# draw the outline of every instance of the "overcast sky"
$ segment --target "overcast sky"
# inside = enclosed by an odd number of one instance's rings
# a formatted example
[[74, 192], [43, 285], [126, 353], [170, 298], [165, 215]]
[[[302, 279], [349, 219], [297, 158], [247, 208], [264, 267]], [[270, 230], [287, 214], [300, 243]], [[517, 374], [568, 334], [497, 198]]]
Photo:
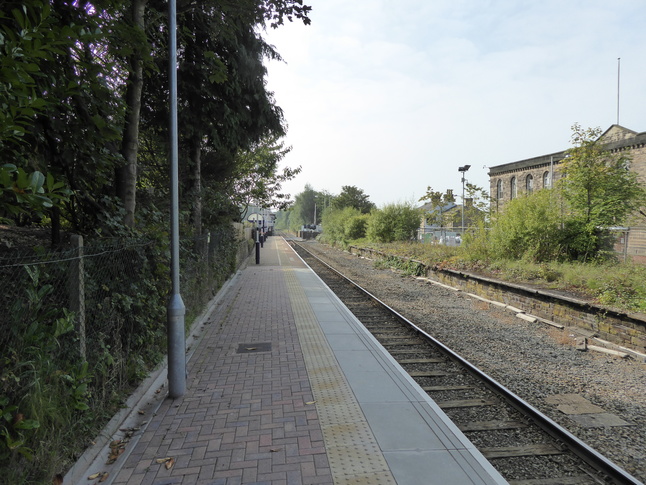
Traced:
[[283, 187], [294, 196], [309, 184], [316, 190], [338, 194], [344, 184], [360, 187], [378, 206], [399, 202], [417, 202], [429, 186], [441, 191], [451, 188], [461, 196], [459, 166], [470, 164], [467, 180], [488, 189], [488, 167], [556, 152], [570, 147], [571, 125], [606, 129], [617, 122], [618, 78], [620, 82], [619, 124], [640, 133], [646, 130], [646, 3], [642, 0], [465, 0], [305, 0], [312, 7], [310, 27], [296, 22], [268, 32], [265, 39], [275, 46], [286, 62], [269, 62], [268, 85], [285, 114], [289, 129], [285, 142], [293, 147], [283, 165], [302, 166], [302, 173]]

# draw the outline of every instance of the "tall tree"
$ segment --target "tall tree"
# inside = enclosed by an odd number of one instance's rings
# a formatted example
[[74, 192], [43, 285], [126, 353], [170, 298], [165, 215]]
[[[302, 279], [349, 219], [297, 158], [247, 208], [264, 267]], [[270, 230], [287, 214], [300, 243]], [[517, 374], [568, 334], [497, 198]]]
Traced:
[[4, 2], [0, 23], [4, 42], [0, 49], [9, 49], [6, 56], [0, 56], [2, 68], [0, 93], [9, 93], [7, 111], [11, 116], [1, 116], [0, 127], [14, 124], [13, 135], [0, 141], [0, 148], [15, 165], [50, 173], [67, 184], [74, 191], [64, 208], [53, 206], [50, 212], [53, 240], [57, 240], [60, 216], [66, 218], [77, 231], [93, 226], [104, 211], [100, 200], [111, 180], [111, 172], [118, 155], [115, 145], [118, 138], [117, 126], [121, 120], [120, 104], [114, 93], [111, 75], [114, 66], [104, 54], [105, 34], [114, 11], [101, 15], [96, 5], [86, 2], [25, 0], [21, 2]]
[[314, 190], [311, 185], [306, 184], [303, 191], [295, 196], [295, 201], [292, 207], [290, 218], [290, 228], [293, 230], [299, 230], [301, 225], [317, 224], [321, 219], [323, 206], [321, 203], [321, 193]]
[[234, 186], [226, 191], [231, 195], [232, 202], [244, 212], [250, 204], [266, 207], [271, 207], [283, 210], [289, 202], [289, 195], [281, 192], [282, 183], [292, 179], [301, 171], [300, 166], [294, 169], [286, 167], [280, 172], [277, 165], [292, 148], [286, 147], [275, 138], [265, 138], [248, 150], [239, 152], [236, 165], [236, 172], [230, 181]]
[[361, 189], [355, 186], [342, 186], [342, 190], [340, 194], [332, 199], [331, 204], [332, 207], [338, 209], [342, 209], [346, 207], [351, 207], [356, 209], [365, 214], [370, 213], [370, 211], [377, 207], [370, 201], [368, 195]]
[[121, 51], [119, 41], [129, 38], [128, 48], [124, 53], [124, 63], [127, 68], [127, 76], [125, 80], [125, 116], [121, 138], [120, 152], [124, 162], [115, 169], [115, 191], [122, 203], [125, 211], [123, 223], [127, 226], [134, 227], [135, 219], [137, 176], [137, 159], [139, 147], [139, 132], [141, 105], [141, 99], [144, 83], [144, 68], [146, 52], [150, 50], [146, 35], [145, 15], [147, 0], [130, 0], [130, 4], [125, 7], [123, 15], [123, 22], [116, 31], [122, 34], [121, 39], [117, 36], [113, 37], [115, 51]]
[[[178, 77], [180, 141], [180, 156], [189, 170], [182, 174], [183, 193], [191, 198], [192, 218], [195, 231], [201, 231], [203, 194], [210, 182], [232, 187], [221, 182], [230, 179], [236, 172], [238, 153], [250, 150], [265, 137], [280, 137], [286, 132], [282, 112], [275, 104], [272, 93], [266, 90], [264, 59], [280, 57], [261, 37], [258, 27], [269, 21], [273, 27], [280, 25], [283, 19], [299, 18], [308, 23], [307, 13], [310, 9], [298, 1], [210, 1], [182, 4], [178, 10], [178, 25], [182, 26], [178, 32]], [[146, 122], [159, 123], [166, 118], [158, 117], [167, 88], [164, 83], [146, 83]], [[151, 7], [161, 11], [166, 2], [151, 0]], [[159, 38], [150, 43], [154, 46], [164, 47], [165, 39]], [[159, 54], [158, 70], [162, 72], [167, 68]]]
[[630, 159], [622, 152], [615, 153], [608, 151], [600, 137], [601, 129], [583, 129], [576, 123], [572, 128], [572, 140], [574, 147], [567, 151], [567, 156], [563, 162], [563, 176], [559, 181], [557, 187], [560, 191], [565, 202], [565, 230], [564, 245], [571, 258], [583, 260], [598, 257], [604, 249], [613, 243], [607, 229], [612, 226], [623, 225], [631, 215], [646, 203], [646, 189], [637, 178], [637, 174], [629, 169]]
[[623, 224], [629, 215], [643, 206], [646, 200], [646, 190], [637, 178], [637, 174], [630, 170], [630, 158], [623, 152], [611, 153], [605, 147], [600, 137], [601, 129], [583, 129], [576, 123], [572, 128], [572, 140], [574, 147], [568, 150], [562, 169], [565, 176], [559, 182], [565, 198], [572, 213], [586, 225], [594, 227], [605, 227]]

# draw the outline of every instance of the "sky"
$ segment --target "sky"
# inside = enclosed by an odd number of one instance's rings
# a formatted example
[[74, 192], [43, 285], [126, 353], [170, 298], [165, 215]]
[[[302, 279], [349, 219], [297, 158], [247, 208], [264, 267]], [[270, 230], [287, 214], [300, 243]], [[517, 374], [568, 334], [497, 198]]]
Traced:
[[400, 0], [304, 0], [312, 8], [309, 27], [298, 21], [266, 32], [265, 39], [276, 48], [284, 62], [268, 62], [267, 88], [274, 93], [276, 104], [283, 109], [288, 128], [285, 144], [292, 147], [281, 166], [302, 167], [302, 173], [282, 186], [293, 197], [308, 185], [337, 196], [345, 185], [360, 187], [378, 207], [395, 203], [417, 203], [429, 187], [442, 192], [452, 188], [458, 197], [463, 193], [459, 166], [471, 165], [465, 180], [489, 190], [488, 167], [557, 152], [571, 147], [572, 124], [605, 130], [619, 120], [619, 124], [637, 132], [646, 132], [646, 2], [640, 0]]

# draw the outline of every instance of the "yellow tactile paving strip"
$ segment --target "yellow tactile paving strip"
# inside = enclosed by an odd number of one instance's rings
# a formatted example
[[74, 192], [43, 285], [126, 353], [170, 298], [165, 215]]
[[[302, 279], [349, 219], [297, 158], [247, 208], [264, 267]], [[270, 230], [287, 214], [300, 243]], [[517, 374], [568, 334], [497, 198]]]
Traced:
[[293, 269], [286, 269], [284, 272], [299, 339], [304, 356], [310, 382], [315, 400], [332, 474], [336, 485], [364, 484], [368, 485], [396, 484], [385, 459], [354, 395], [338, 365], [335, 358]]

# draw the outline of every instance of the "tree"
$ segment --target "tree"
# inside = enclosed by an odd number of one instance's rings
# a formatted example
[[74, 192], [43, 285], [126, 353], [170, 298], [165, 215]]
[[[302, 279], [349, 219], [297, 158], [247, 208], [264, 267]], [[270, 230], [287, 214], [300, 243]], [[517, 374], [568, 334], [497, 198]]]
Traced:
[[373, 211], [368, 222], [366, 234], [369, 239], [375, 242], [381, 242], [386, 243], [396, 241], [406, 241], [415, 239], [416, 234], [420, 224], [420, 211], [408, 203], [398, 203], [386, 205], [380, 210]]
[[291, 149], [291, 147], [286, 147], [274, 137], [263, 139], [249, 150], [240, 151], [236, 159], [236, 169], [231, 181], [233, 187], [227, 191], [233, 203], [241, 209], [241, 213], [245, 213], [247, 208], [251, 204], [268, 208], [273, 207], [283, 211], [288, 203], [289, 194], [281, 193], [282, 183], [292, 179], [301, 171], [301, 166], [294, 169], [287, 167], [283, 168], [282, 172], [278, 172], [278, 164]]
[[[70, 197], [48, 209], [54, 235], [58, 232], [59, 220], [67, 220], [74, 230], [84, 233], [110, 228], [120, 231], [119, 223], [134, 225], [138, 194], [161, 196], [155, 202], [166, 206], [167, 192], [156, 183], [165, 181], [168, 89], [168, 45], [167, 2], [160, 0], [102, 0], [73, 2], [68, 0], [6, 0], [0, 10], [0, 156], [26, 173], [50, 174], [70, 190]], [[285, 20], [300, 20], [309, 25], [309, 8], [300, 0], [207, 0], [203, 2], [180, 2], [178, 9], [178, 52], [180, 73], [181, 165], [192, 169], [189, 176], [182, 170], [183, 195], [193, 197], [194, 220], [199, 228], [202, 191], [202, 155], [218, 153], [209, 159], [223, 166], [209, 169], [216, 183], [230, 178], [220, 176], [234, 174], [239, 152], [251, 150], [263, 137], [285, 134], [285, 125], [280, 108], [275, 105], [272, 94], [266, 90], [264, 59], [280, 57], [260, 36], [265, 26], [280, 27]], [[291, 168], [274, 180], [295, 174]], [[146, 147], [141, 157], [140, 146]]]
[[[187, 169], [181, 175], [182, 192], [192, 208], [192, 220], [195, 230], [199, 233], [202, 223], [202, 207], [205, 191], [236, 189], [235, 177], [239, 175], [246, 179], [250, 174], [245, 170], [238, 170], [237, 163], [244, 158], [244, 153], [254, 150], [263, 139], [276, 139], [285, 134], [286, 128], [282, 111], [274, 102], [273, 94], [267, 90], [265, 77], [267, 72], [263, 62], [266, 58], [281, 59], [274, 48], [265, 42], [261, 35], [261, 29], [268, 21], [273, 28], [282, 24], [284, 19], [300, 19], [307, 24], [309, 8], [298, 0], [278, 1], [261, 1], [253, 0], [231, 1], [210, 0], [183, 4], [178, 11], [178, 25], [185, 26], [178, 31], [178, 96], [180, 135], [180, 158]], [[154, 82], [146, 82], [144, 117], [147, 123], [158, 125], [167, 118], [159, 115], [160, 105], [165, 112], [166, 84]], [[164, 37], [156, 33], [151, 44], [161, 51], [157, 56], [157, 69], [163, 73], [167, 68], [162, 52], [165, 45]], [[161, 13], [167, 2], [151, 0], [151, 6]], [[282, 176], [288, 178], [295, 175], [295, 170], [287, 169]], [[232, 199], [239, 198], [234, 192], [225, 195]]]
[[584, 260], [598, 255], [602, 247], [608, 227], [624, 224], [630, 215], [643, 206], [646, 201], [646, 190], [637, 178], [637, 174], [629, 169], [630, 159], [622, 152], [614, 153], [607, 150], [600, 136], [601, 129], [583, 129], [576, 123], [572, 128], [572, 140], [574, 147], [568, 150], [562, 166], [563, 176], [559, 181], [558, 186], [566, 203], [567, 216], [566, 227], [571, 237], [568, 244], [571, 255]]
[[324, 207], [324, 202], [325, 194], [318, 192], [310, 185], [306, 184], [303, 191], [295, 196], [295, 201], [291, 209], [290, 220], [290, 228], [294, 231], [298, 231], [302, 225], [316, 224], [320, 223]]
[[366, 233], [367, 225], [370, 215], [361, 213], [358, 209], [349, 206], [339, 209], [332, 207], [325, 210], [322, 217], [323, 233], [323, 238], [326, 242], [346, 244], [348, 241], [365, 237]]
[[572, 139], [574, 147], [568, 150], [562, 166], [564, 176], [560, 179], [559, 183], [572, 214], [585, 223], [600, 227], [605, 227], [623, 224], [629, 215], [640, 208], [646, 199], [646, 191], [637, 178], [637, 174], [629, 169], [631, 159], [622, 152], [611, 153], [604, 147], [603, 140], [599, 139], [601, 129], [583, 129], [576, 123], [572, 128], [573, 132]]
[[343, 186], [340, 194], [332, 199], [330, 206], [337, 209], [342, 209], [346, 207], [352, 207], [364, 214], [370, 213], [377, 206], [369, 200], [369, 196], [360, 189], [355, 186]]
[[72, 190], [70, 199], [61, 206], [55, 204], [48, 212], [51, 222], [53, 243], [58, 243], [61, 217], [67, 220], [76, 231], [88, 230], [106, 212], [101, 200], [111, 186], [113, 167], [119, 156], [116, 146], [122, 111], [112, 83], [113, 64], [104, 55], [106, 26], [115, 13], [111, 10], [100, 16], [96, 6], [81, 2], [25, 0], [5, 2], [2, 10], [12, 15], [0, 14], [0, 38], [9, 40], [0, 49], [8, 49], [7, 56], [1, 55], [2, 73], [0, 80], [0, 93], [7, 93], [9, 117], [2, 117], [0, 132], [6, 133], [3, 126], [12, 125], [12, 135], [0, 141], [0, 149], [8, 161], [28, 171], [35, 170], [49, 174]]
[[464, 222], [468, 226], [477, 225], [483, 223], [487, 223], [490, 215], [491, 205], [491, 199], [487, 191], [477, 185], [466, 182], [466, 192], [464, 204], [465, 218], [468, 223]]
[[455, 198], [451, 189], [448, 190], [444, 193], [433, 190], [431, 186], [428, 186], [426, 194], [419, 199], [419, 202], [429, 200], [431, 204], [430, 214], [426, 216], [428, 222], [437, 224], [441, 227], [445, 225], [444, 212], [446, 209], [452, 207], [455, 201]]
[[[145, 15], [147, 0], [131, 0], [130, 6], [124, 10], [123, 21], [115, 31], [123, 34], [131, 39], [127, 44], [129, 48], [124, 55], [127, 68], [127, 76], [125, 80], [125, 112], [120, 151], [124, 162], [115, 168], [115, 191], [122, 203], [125, 211], [123, 223], [127, 226], [134, 226], [135, 218], [137, 179], [137, 159], [139, 148], [139, 135], [141, 108], [141, 100], [144, 84], [144, 67], [146, 63], [146, 52], [150, 50], [146, 35]], [[113, 44], [115, 50], [120, 48], [119, 44]]]

